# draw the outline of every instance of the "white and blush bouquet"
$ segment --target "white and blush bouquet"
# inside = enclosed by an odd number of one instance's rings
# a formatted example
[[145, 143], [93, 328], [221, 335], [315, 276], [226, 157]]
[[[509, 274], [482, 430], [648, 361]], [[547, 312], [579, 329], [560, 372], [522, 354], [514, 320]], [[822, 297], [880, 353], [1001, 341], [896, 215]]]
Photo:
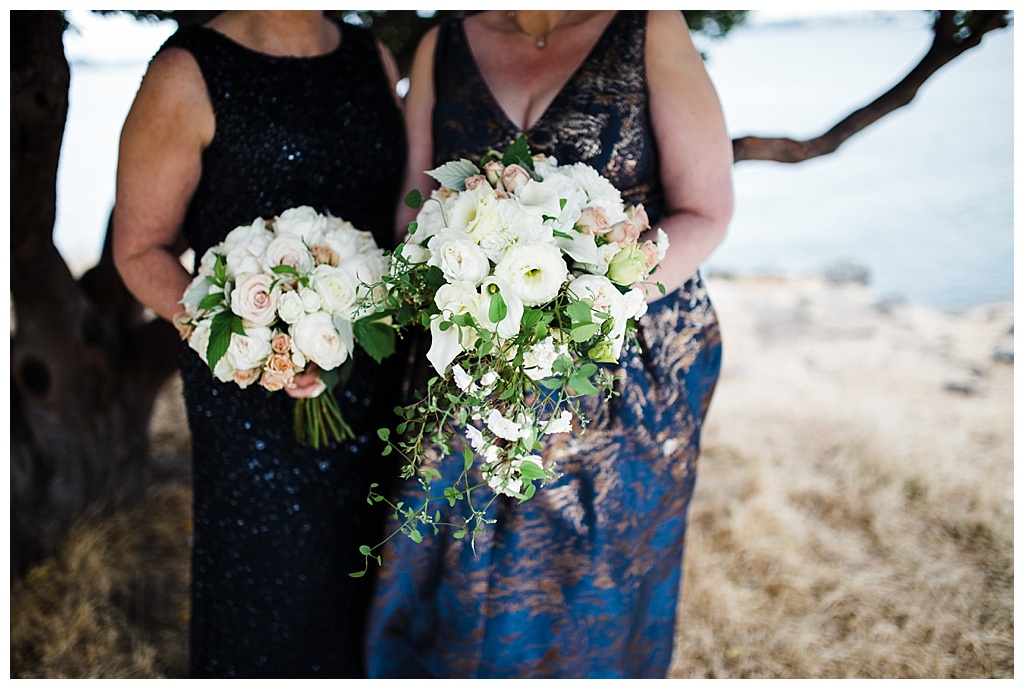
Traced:
[[271, 393], [290, 387], [296, 375], [315, 365], [319, 372], [318, 395], [296, 400], [295, 430], [298, 441], [316, 447], [353, 436], [343, 419], [332, 388], [343, 377], [357, 343], [378, 361], [394, 350], [394, 330], [376, 314], [372, 301], [381, 299], [382, 279], [389, 269], [389, 259], [370, 234], [341, 219], [304, 206], [290, 209], [271, 219], [260, 218], [232, 230], [221, 243], [204, 252], [196, 275], [180, 301], [186, 310], [174, 325], [220, 381], [244, 387], [259, 386]]
[[[414, 189], [405, 203], [420, 210], [407, 238], [393, 253], [381, 310], [399, 327], [417, 324], [429, 329], [431, 343], [427, 356], [433, 371], [423, 398], [397, 410], [402, 418], [394, 439], [387, 430], [379, 431], [388, 448], [404, 456], [403, 478], [419, 480], [428, 496], [420, 508], [392, 504], [406, 534], [418, 542], [422, 525], [437, 529], [439, 517], [428, 509], [431, 500], [466, 501], [473, 517], [454, 527], [457, 539], [484, 529], [486, 505], [499, 494], [525, 500], [560, 475], [556, 466], [541, 456], [545, 436], [558, 433], [583, 433], [587, 423], [578, 405], [580, 395], [613, 394], [613, 376], [603, 364], [616, 364], [627, 340], [635, 337], [635, 319], [646, 313], [646, 290], [669, 245], [661, 229], [653, 230], [654, 240], [641, 238], [650, 226], [643, 206], [626, 206], [617, 188], [587, 164], [559, 165], [555, 158], [533, 157], [522, 137], [503, 153], [491, 151], [477, 163], [461, 158], [427, 173], [442, 185], [426, 199]], [[433, 496], [430, 484], [442, 476], [428, 455], [440, 448], [442, 461], [460, 461], [463, 470], [457, 481]], [[475, 504], [476, 489], [486, 487], [484, 504]], [[372, 558], [373, 549], [363, 545], [362, 554]], [[387, 498], [371, 492], [372, 501]]]

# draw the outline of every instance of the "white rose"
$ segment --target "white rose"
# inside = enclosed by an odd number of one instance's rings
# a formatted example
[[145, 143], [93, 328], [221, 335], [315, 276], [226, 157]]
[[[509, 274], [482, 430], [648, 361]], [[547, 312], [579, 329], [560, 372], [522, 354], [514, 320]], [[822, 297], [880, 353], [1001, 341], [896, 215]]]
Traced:
[[444, 229], [431, 238], [428, 245], [430, 254], [427, 264], [439, 267], [449, 282], [465, 281], [477, 286], [486, 278], [490, 270], [490, 265], [487, 255], [466, 233], [458, 230]]
[[354, 254], [371, 252], [378, 249], [372, 233], [364, 231], [360, 231], [353, 228], [338, 228], [327, 232], [322, 241], [333, 249], [343, 258]]
[[263, 266], [261, 259], [262, 253], [265, 246], [243, 245], [233, 249], [225, 255], [225, 263], [228, 274], [232, 276], [237, 276], [247, 274], [254, 274], [262, 272]]
[[275, 266], [287, 265], [296, 269], [300, 275], [306, 275], [313, 267], [315, 261], [305, 242], [298, 235], [287, 233], [279, 233], [268, 245], [263, 255], [263, 266], [270, 273]]
[[302, 239], [308, 245], [314, 244], [322, 237], [328, 226], [327, 218], [308, 205], [285, 210], [273, 221], [274, 230], [279, 234], [285, 233], [295, 235]]
[[235, 379], [236, 370], [230, 363], [227, 356], [223, 356], [217, 363], [213, 371], [214, 377], [221, 382], [226, 383], [232, 383]]
[[219, 252], [225, 255], [240, 247], [247, 248], [252, 256], [258, 256], [273, 238], [273, 234], [266, 226], [265, 221], [261, 218], [257, 218], [250, 224], [237, 227], [230, 231], [220, 245]]
[[[380, 303], [385, 296], [386, 288], [383, 284], [383, 277], [389, 270], [389, 259], [382, 250], [376, 249], [371, 252], [363, 252], [343, 259], [339, 267], [349, 273], [353, 278], [356, 289], [356, 304], [347, 316], [350, 320], [356, 320], [375, 311], [375, 304]], [[372, 294], [371, 287], [375, 290]]]
[[494, 274], [507, 282], [520, 297], [525, 306], [538, 306], [551, 301], [558, 293], [568, 274], [568, 269], [560, 251], [554, 246], [540, 242], [529, 242], [512, 247], [495, 268]]
[[298, 293], [303, 305], [304, 310], [308, 313], [312, 313], [320, 311], [323, 302], [321, 296], [315, 289], [307, 288], [299, 288]]
[[211, 331], [212, 319], [203, 319], [198, 322], [188, 340], [189, 345], [199, 356], [204, 363], [209, 364], [207, 354]]
[[232, 333], [229, 346], [224, 356], [234, 369], [243, 371], [262, 367], [273, 352], [271, 344], [273, 334], [270, 328], [265, 327], [245, 328], [245, 334]]
[[330, 315], [324, 312], [309, 313], [300, 319], [291, 327], [290, 332], [294, 345], [305, 358], [315, 363], [325, 370], [330, 370], [339, 366], [349, 358], [349, 350], [341, 334], [336, 327]]
[[330, 314], [338, 314], [349, 315], [355, 303], [357, 296], [357, 283], [349, 271], [324, 264], [316, 267], [311, 274], [311, 286], [320, 297], [322, 308]]
[[282, 321], [290, 325], [294, 323], [306, 313], [302, 299], [297, 291], [288, 291], [280, 295], [277, 308], [278, 314]]
[[480, 301], [480, 294], [472, 283], [458, 281], [450, 284], [443, 285], [436, 291], [434, 299], [435, 303], [447, 320], [452, 315], [470, 314], [475, 320], [479, 321]]
[[238, 281], [231, 293], [231, 310], [249, 324], [256, 326], [267, 326], [274, 322], [277, 316], [277, 305], [279, 294], [277, 288], [273, 287], [273, 278], [269, 275], [262, 273], [240, 276]]

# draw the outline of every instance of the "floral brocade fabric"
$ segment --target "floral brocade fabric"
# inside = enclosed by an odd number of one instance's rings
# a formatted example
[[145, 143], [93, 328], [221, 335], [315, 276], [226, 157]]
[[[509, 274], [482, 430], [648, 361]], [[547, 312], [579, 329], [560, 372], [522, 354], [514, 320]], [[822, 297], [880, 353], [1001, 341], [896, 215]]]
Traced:
[[[296, 443], [293, 425], [294, 401], [286, 393], [219, 383], [195, 353], [183, 344], [182, 375], [193, 448], [193, 539], [190, 626], [190, 673], [192, 677], [285, 678], [364, 676], [361, 633], [372, 582], [346, 576], [363, 565], [358, 546], [377, 535], [383, 515], [365, 502], [371, 481], [387, 484], [388, 471], [375, 430], [389, 421], [401, 387], [398, 368], [378, 366], [359, 351], [350, 379], [336, 391], [342, 413], [357, 437], [316, 451]], [[343, 40], [334, 52], [311, 58], [274, 57], [249, 50], [211, 29], [196, 26], [180, 29], [164, 47], [186, 49], [198, 62], [216, 117], [215, 137], [203, 156], [203, 174], [186, 216], [184, 230], [197, 259], [235, 227], [303, 205], [343, 218], [372, 233], [380, 247], [392, 247], [393, 217], [405, 155], [404, 127], [371, 35], [363, 29], [341, 24]]]
[[[556, 460], [563, 475], [557, 483], [541, 488], [526, 502], [500, 496], [489, 512], [495, 522], [472, 543], [443, 528], [438, 536], [428, 529], [420, 545], [400, 536], [388, 543], [366, 642], [370, 677], [509, 678], [658, 678], [666, 675], [672, 656], [688, 509], [694, 486], [701, 426], [718, 376], [721, 350], [717, 319], [699, 275], [679, 289], [656, 302], [639, 322], [641, 347], [627, 350], [616, 368], [618, 396], [608, 400], [588, 397], [584, 408], [591, 423], [582, 435], [548, 436], [545, 455]], [[644, 56], [646, 12], [619, 11], [584, 62], [536, 125], [526, 132], [532, 151], [555, 156], [562, 164], [585, 162], [595, 167], [622, 191], [628, 202], [645, 203], [655, 227], [663, 208], [656, 149], [647, 106]], [[521, 134], [494, 100], [473, 59], [461, 22], [442, 24], [435, 58], [436, 102], [433, 122], [437, 163], [463, 157], [475, 159], [491, 148], [502, 150]], [[437, 492], [461, 470], [460, 459], [437, 464], [445, 478], [433, 486]], [[419, 487], [409, 482], [396, 498], [410, 504], [422, 499]], [[441, 501], [441, 522], [457, 520], [462, 503], [451, 509]]]

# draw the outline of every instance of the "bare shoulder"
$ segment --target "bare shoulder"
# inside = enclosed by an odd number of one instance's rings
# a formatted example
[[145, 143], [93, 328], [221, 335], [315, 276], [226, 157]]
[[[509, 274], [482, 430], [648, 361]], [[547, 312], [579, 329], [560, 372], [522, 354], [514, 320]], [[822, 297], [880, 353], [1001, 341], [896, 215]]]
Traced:
[[206, 142], [213, 138], [214, 116], [208, 92], [200, 68], [193, 56], [186, 50], [179, 48], [168, 48], [159, 52], [152, 60], [142, 81], [126, 125], [151, 121], [158, 117], [162, 122], [173, 123], [185, 129], [179, 132]]
[[682, 12], [678, 10], [650, 10], [648, 15], [647, 32], [647, 47], [649, 55], [671, 55], [675, 56], [688, 55], [700, 58], [693, 44], [688, 25]]

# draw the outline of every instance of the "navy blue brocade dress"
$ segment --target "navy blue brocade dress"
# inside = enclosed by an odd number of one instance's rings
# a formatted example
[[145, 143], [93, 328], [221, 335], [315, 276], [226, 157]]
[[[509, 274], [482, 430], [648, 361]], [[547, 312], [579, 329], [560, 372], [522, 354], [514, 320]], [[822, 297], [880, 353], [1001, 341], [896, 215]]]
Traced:
[[[345, 418], [358, 437], [315, 452], [294, 442], [292, 399], [285, 394], [219, 383], [190, 348], [183, 346], [182, 374], [193, 447], [193, 503], [192, 604], [190, 616], [190, 672], [193, 677], [364, 677], [360, 651], [371, 581], [353, 579], [346, 574], [364, 568], [358, 545], [379, 539], [380, 514], [365, 503], [370, 481], [387, 485], [388, 475], [375, 430], [392, 416], [400, 384], [392, 370], [360, 357], [350, 379], [336, 392]], [[339, 216], [372, 233], [383, 248], [392, 246], [393, 218], [406, 151], [403, 125], [373, 39], [367, 31], [343, 24], [341, 44], [332, 53], [310, 58], [273, 57], [247, 49], [211, 29], [196, 26], [179, 30], [164, 46], [186, 49], [196, 58], [207, 86], [216, 118], [215, 136], [202, 158], [203, 174], [186, 216], [185, 233], [198, 258], [235, 227], [303, 204]]]
[[[468, 539], [453, 540], [450, 530], [426, 533], [422, 545], [397, 537], [386, 550], [366, 642], [370, 677], [539, 678], [658, 678], [666, 676], [672, 656], [688, 509], [695, 481], [701, 427], [719, 373], [721, 348], [717, 319], [699, 275], [689, 282], [652, 305], [639, 324], [642, 350], [628, 349], [617, 368], [619, 396], [608, 402], [589, 397], [585, 413], [594, 420], [582, 436], [555, 435], [545, 438], [547, 456], [556, 459], [564, 476], [523, 503], [500, 496], [489, 515], [497, 520], [471, 549]], [[562, 163], [587, 162], [612, 180], [629, 203], [644, 203], [655, 227], [663, 212], [663, 192], [658, 176], [658, 155], [649, 118], [644, 57], [646, 11], [618, 13], [587, 58], [536, 124], [526, 132], [532, 151], [555, 156]], [[503, 150], [521, 134], [493, 98], [474, 61], [461, 22], [442, 24], [435, 56], [434, 164], [462, 157], [476, 159], [491, 148]], [[397, 497], [411, 505], [421, 498], [418, 487], [407, 482]], [[461, 460], [440, 464], [446, 481], [453, 481], [463, 465]], [[442, 522], [451, 521], [463, 503], [451, 510], [442, 502]]]

